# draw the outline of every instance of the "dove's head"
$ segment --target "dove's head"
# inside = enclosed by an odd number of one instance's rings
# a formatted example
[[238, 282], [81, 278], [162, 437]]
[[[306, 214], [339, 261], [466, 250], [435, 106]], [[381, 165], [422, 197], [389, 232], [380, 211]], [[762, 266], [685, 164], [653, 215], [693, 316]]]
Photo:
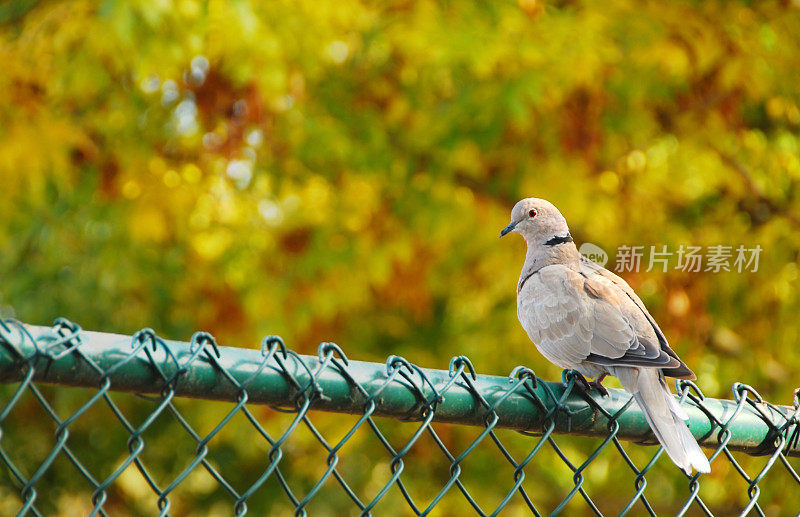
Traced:
[[537, 198], [526, 198], [516, 203], [511, 212], [511, 223], [501, 231], [501, 237], [511, 232], [520, 233], [529, 244], [545, 244], [556, 241], [565, 241], [568, 237], [568, 242], [572, 241], [566, 221], [557, 208], [548, 201]]

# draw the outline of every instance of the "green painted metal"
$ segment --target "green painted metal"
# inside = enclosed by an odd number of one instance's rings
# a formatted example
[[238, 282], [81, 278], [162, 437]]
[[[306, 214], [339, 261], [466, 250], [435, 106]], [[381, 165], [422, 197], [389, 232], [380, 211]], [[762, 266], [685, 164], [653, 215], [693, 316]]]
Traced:
[[[73, 323], [59, 318], [52, 327], [28, 326], [12, 320], [0, 321], [0, 383], [10, 384], [0, 390], [0, 464], [16, 489], [19, 514], [45, 515], [53, 495], [52, 477], [77, 475], [77, 486], [89, 484], [93, 515], [102, 515], [121, 501], [115, 491], [123, 475], [139, 475], [157, 500], [159, 515], [169, 515], [172, 494], [197, 470], [205, 470], [226, 493], [235, 515], [244, 515], [257, 494], [276, 481], [297, 515], [306, 515], [309, 504], [325, 504], [322, 489], [335, 481], [363, 516], [384, 507], [390, 491], [398, 488], [413, 515], [429, 515], [450, 493], [458, 492], [479, 515], [497, 515], [515, 499], [535, 515], [544, 514], [525, 486], [526, 470], [550, 471], [550, 465], [532, 465], [545, 459], [541, 452], [548, 448], [567, 467], [572, 485], [549, 512], [572, 511], [571, 501], [582, 500], [595, 515], [603, 514], [586, 489], [584, 474], [601, 454], [621, 460], [620, 468], [634, 474], [632, 490], [618, 514], [640, 511], [657, 515], [646, 491], [647, 477], [661, 454], [661, 448], [652, 448], [652, 459], [639, 467], [617, 440], [655, 443], [640, 410], [625, 392], [612, 389], [607, 397], [582, 389], [576, 372], [564, 372], [561, 383], [544, 382], [525, 367], [516, 367], [508, 377], [477, 375], [467, 357], [454, 357], [447, 370], [423, 369], [392, 355], [384, 364], [349, 361], [337, 344], [321, 343], [317, 356], [298, 356], [275, 337], [265, 338], [260, 350], [218, 347], [210, 335], [197, 332], [188, 343], [160, 339], [148, 328], [129, 336], [84, 331]], [[712, 477], [720, 462], [732, 467], [748, 487], [741, 515], [775, 503], [774, 494], [763, 498], [760, 484], [771, 471], [783, 472], [782, 490], [787, 481], [800, 488], [800, 477], [788, 458], [798, 455], [798, 406], [777, 406], [762, 400], [756, 389], [734, 382], [732, 400], [706, 399], [695, 384], [683, 380], [677, 387], [693, 433], [711, 452]], [[84, 461], [69, 433], [80, 429], [76, 422], [93, 407], [106, 408], [114, 414], [116, 436], [127, 444], [110, 472]], [[251, 432], [264, 472], [235, 484], [208, 458], [216, 436], [227, 426]], [[382, 443], [387, 479], [377, 490], [351, 485], [339, 467], [339, 452], [359, 432], [371, 434]], [[418, 506], [403, 478], [404, 463], [424, 435], [433, 440], [450, 475], [425, 507]], [[169, 438], [188, 435], [197, 445], [192, 457], [175, 459], [186, 466], [179, 474], [166, 480], [149, 470], [145, 444], [167, 412], [181, 431], [163, 430]], [[464, 461], [479, 447], [497, 448], [508, 476], [496, 484], [501, 499], [484, 509], [460, 478]], [[306, 459], [289, 457], [298, 428], [305, 427], [326, 452], [325, 469], [301, 495], [287, 477], [294, 462]], [[231, 407], [211, 431], [200, 435], [173, 401], [176, 396], [229, 401]], [[28, 425], [55, 425], [52, 445], [42, 444], [45, 457], [33, 461], [17, 454]], [[333, 445], [313, 424], [308, 412], [316, 410], [355, 414], [357, 422], [342, 418], [344, 435]], [[705, 475], [688, 476], [687, 492], [677, 500], [679, 516], [693, 509], [713, 516], [701, 489]], [[475, 437], [468, 446], [450, 450], [437, 431], [436, 422], [476, 426]], [[60, 410], [47, 399], [59, 397], [63, 390], [40, 390], [43, 383], [89, 388], [89, 398], [79, 397], [80, 407]], [[257, 403], [285, 409], [293, 415], [271, 436], [250, 409]], [[587, 456], [573, 463], [559, 444], [570, 441], [570, 435], [554, 439], [554, 433], [598, 437]], [[152, 395], [134, 424], [125, 414], [137, 405], [120, 407], [109, 392], [125, 391]], [[501, 440], [500, 427], [531, 435], [526, 456], [516, 458]], [[382, 428], [399, 423], [383, 420], [379, 426], [373, 418], [380, 416], [409, 421], [414, 433], [394, 447]], [[765, 456], [754, 476], [740, 466], [731, 451]], [[31, 401], [46, 413], [46, 423], [27, 421]], [[233, 422], [235, 415], [245, 416], [244, 429]]]
[[[236, 401], [240, 391], [223, 377], [222, 369], [240, 383], [247, 383], [248, 403], [290, 408], [301, 387], [314, 392], [312, 409], [362, 415], [369, 400], [376, 404], [373, 415], [405, 419], [424, 419], [425, 409], [436, 403], [432, 421], [483, 427], [490, 412], [474, 393], [480, 393], [488, 406], [494, 408], [498, 420], [494, 426], [539, 434], [552, 415], [556, 432], [601, 437], [609, 435], [610, 414], [619, 426], [617, 437], [642, 443], [656, 443], [639, 408], [623, 390], [610, 389], [607, 397], [574, 389], [575, 377], [566, 376], [564, 384], [487, 375], [470, 376], [463, 361], [455, 361], [457, 371], [405, 368], [403, 359], [387, 364], [346, 361], [346, 377], [341, 370], [342, 361], [332, 361], [340, 352], [332, 348], [321, 357], [274, 353], [265, 364], [261, 350], [214, 346], [219, 355], [215, 362], [199, 352], [198, 344], [163, 340], [165, 346], [132, 348], [132, 336], [82, 331], [77, 340], [68, 341], [50, 327], [25, 326], [33, 340], [16, 326], [0, 337], [6, 344], [0, 347], [0, 382], [6, 383], [22, 381], [32, 365], [34, 382], [95, 388], [105, 379], [91, 363], [107, 374], [113, 390], [157, 395], [164, 387], [164, 379], [175, 378], [171, 386], [176, 396]], [[746, 386], [737, 385], [738, 400], [703, 399], [701, 404], [686, 399], [683, 404], [690, 417], [689, 427], [704, 447], [716, 448], [722, 439], [727, 440], [727, 449], [765, 455], [773, 452], [795, 409], [788, 406], [778, 406], [759, 401]], [[800, 447], [790, 440], [784, 447], [784, 455], [800, 456]], [[405, 376], [394, 373], [394, 381], [386, 383], [392, 372], [407, 369]], [[707, 415], [726, 425], [724, 430]], [[442, 399], [434, 401], [440, 392], [444, 392]], [[208, 355], [215, 352], [207, 345]]]

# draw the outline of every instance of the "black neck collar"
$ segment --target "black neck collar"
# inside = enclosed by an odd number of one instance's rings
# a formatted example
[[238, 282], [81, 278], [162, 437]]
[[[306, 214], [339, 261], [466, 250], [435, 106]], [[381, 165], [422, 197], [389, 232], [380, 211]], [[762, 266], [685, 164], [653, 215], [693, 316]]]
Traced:
[[569, 233], [565, 234], [567, 235], [559, 236], [557, 235], [552, 237], [552, 238], [544, 243], [545, 246], [554, 246], [562, 244], [569, 242], [573, 242], [573, 239]]

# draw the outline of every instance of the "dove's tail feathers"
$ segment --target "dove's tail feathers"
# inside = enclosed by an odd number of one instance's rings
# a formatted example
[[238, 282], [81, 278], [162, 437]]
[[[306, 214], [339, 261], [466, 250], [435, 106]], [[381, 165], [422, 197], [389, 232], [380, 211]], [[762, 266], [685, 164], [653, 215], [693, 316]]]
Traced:
[[674, 398], [656, 369], [644, 368], [629, 368], [617, 367], [613, 373], [619, 379], [626, 390], [632, 393], [643, 412], [650, 427], [672, 461], [691, 476], [692, 469], [702, 473], [710, 473], [710, 464], [685, 423], [688, 417]]

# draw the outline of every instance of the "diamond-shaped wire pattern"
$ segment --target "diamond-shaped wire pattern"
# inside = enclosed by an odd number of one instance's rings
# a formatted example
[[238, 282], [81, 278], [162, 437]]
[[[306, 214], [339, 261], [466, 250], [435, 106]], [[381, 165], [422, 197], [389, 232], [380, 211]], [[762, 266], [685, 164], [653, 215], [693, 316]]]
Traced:
[[0, 513], [44, 515], [70, 508], [90, 514], [183, 514], [206, 510], [224, 514], [262, 513], [391, 515], [404, 514], [428, 515], [436, 508], [492, 516], [511, 509], [537, 515], [580, 512], [598, 514], [796, 514], [800, 508], [800, 477], [795, 469], [800, 454], [797, 393], [792, 407], [769, 404], [751, 386], [733, 384], [734, 400], [707, 399], [691, 381], [678, 383], [680, 399], [690, 416], [690, 428], [711, 453], [712, 474], [686, 476], [656, 449], [625, 444], [621, 440], [654, 443], [636, 404], [620, 389], [605, 397], [584, 391], [576, 372], [564, 371], [561, 383], [543, 382], [529, 369], [517, 366], [507, 378], [479, 376], [466, 356], [454, 357], [447, 370], [426, 370], [394, 355], [383, 364], [351, 362], [335, 343], [321, 343], [317, 357], [298, 355], [275, 336], [264, 338], [260, 351], [218, 347], [211, 335], [198, 331], [188, 344], [163, 340], [148, 328], [129, 337], [89, 332], [62, 318], [51, 328], [31, 327], [9, 319], [0, 324], [0, 410]]

